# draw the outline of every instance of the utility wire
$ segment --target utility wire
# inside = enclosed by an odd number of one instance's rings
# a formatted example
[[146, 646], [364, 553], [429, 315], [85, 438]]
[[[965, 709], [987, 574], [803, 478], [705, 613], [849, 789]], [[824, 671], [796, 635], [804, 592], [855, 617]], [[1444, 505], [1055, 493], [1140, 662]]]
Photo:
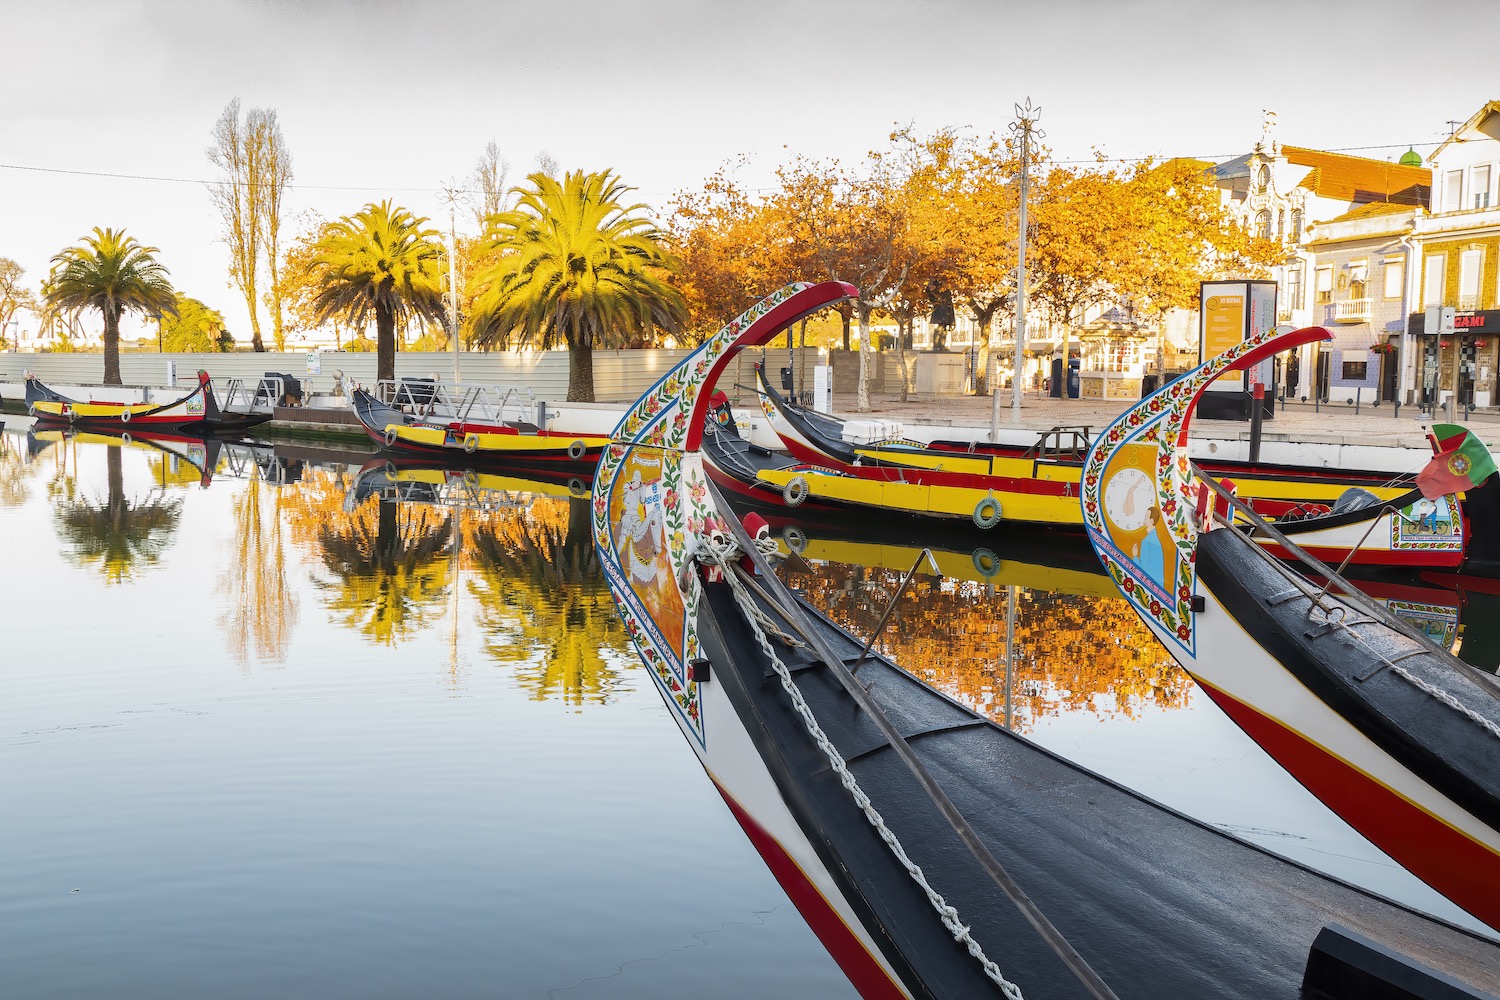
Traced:
[[[223, 186], [229, 183], [225, 180], [158, 176], [0, 163], [0, 170], [9, 170], [85, 177], [213, 186]], [[1105, 157], [1102, 161], [1094, 158], [1050, 161], [1057, 165], [1086, 165], [1100, 162], [1113, 163], [1141, 162], [1152, 159], [1177, 159], [1224, 160], [1242, 155], [1242, 151], [1231, 153], [1201, 154], [1181, 154], [1169, 157], [1164, 154], [1130, 157]], [[292, 182], [286, 188], [307, 191], [346, 191], [357, 192], [430, 193], [431, 185], [387, 187], [368, 185], [323, 185], [301, 184]], [[1314, 151], [1332, 153], [1347, 153], [1435, 144], [1431, 138], [1417, 141], [1334, 148]], [[1492, 136], [1460, 140], [1465, 142], [1500, 141]], [[455, 193], [478, 194], [477, 189], [455, 189]]]

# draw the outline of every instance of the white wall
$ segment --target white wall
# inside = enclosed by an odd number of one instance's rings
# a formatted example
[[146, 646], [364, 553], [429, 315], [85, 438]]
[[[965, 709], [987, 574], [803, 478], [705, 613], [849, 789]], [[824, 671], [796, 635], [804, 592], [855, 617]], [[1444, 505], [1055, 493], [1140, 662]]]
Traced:
[[[320, 375], [308, 375], [306, 353], [155, 354], [130, 352], [120, 354], [122, 382], [127, 386], [167, 386], [168, 361], [176, 362], [177, 385], [193, 386], [198, 369], [208, 370], [221, 394], [230, 378], [242, 378], [250, 388], [266, 372], [280, 372], [303, 380], [305, 391], [324, 393], [332, 389], [335, 370], [343, 370], [346, 382], [374, 386], [377, 356], [373, 353], [322, 353]], [[564, 401], [568, 382], [568, 352], [545, 352], [474, 352], [461, 355], [460, 369], [463, 383], [529, 388], [538, 401]], [[601, 402], [629, 402], [638, 398], [690, 351], [676, 350], [594, 351], [595, 399]], [[98, 386], [103, 375], [103, 354], [33, 354], [0, 352], [0, 384], [20, 385], [28, 371], [57, 386]], [[445, 352], [396, 354], [397, 377], [426, 377], [434, 375], [446, 383], [453, 380], [453, 354]], [[731, 398], [737, 395], [734, 385], [754, 386], [753, 364], [767, 354], [763, 349], [743, 351], [718, 383]], [[789, 358], [785, 347], [770, 350], [772, 379]], [[808, 366], [818, 363], [813, 350]], [[4, 395], [8, 398], [17, 393], [11, 387]]]

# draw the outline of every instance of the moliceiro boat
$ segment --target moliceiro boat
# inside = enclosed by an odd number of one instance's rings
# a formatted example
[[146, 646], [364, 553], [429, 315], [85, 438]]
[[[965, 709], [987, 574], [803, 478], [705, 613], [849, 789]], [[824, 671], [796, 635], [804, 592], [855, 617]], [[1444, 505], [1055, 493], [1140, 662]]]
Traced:
[[[1089, 540], [1122, 593], [1176, 659], [1237, 724], [1309, 790], [1395, 860], [1474, 916], [1500, 930], [1500, 681], [1451, 655], [1309, 554], [1187, 459], [1186, 424], [1198, 396], [1214, 378], [1328, 334], [1316, 328], [1250, 339], [1136, 405], [1098, 436], [1084, 465], [1081, 506]], [[1313, 582], [1269, 555], [1251, 536], [1252, 531], [1313, 572]]]
[[[792, 460], [760, 461], [739, 492], [766, 497], [779, 494], [787, 505], [841, 506], [971, 521], [984, 530], [1012, 521], [1075, 530], [1083, 527], [1078, 498], [1083, 458], [1091, 442], [1089, 427], [1056, 427], [1032, 434], [1030, 443], [966, 441], [913, 441], [900, 436], [906, 428], [888, 421], [849, 421], [792, 404], [771, 386], [757, 366], [757, 385], [761, 407]], [[1494, 529], [1484, 522], [1477, 527], [1454, 498], [1425, 499], [1407, 475], [1218, 460], [1202, 464], [1209, 473], [1232, 482], [1239, 496], [1320, 558], [1337, 563], [1349, 558], [1363, 565], [1493, 572], [1500, 569]], [[1488, 533], [1478, 546], [1469, 544], [1475, 530]], [[1371, 531], [1371, 518], [1384, 522]]]
[[625, 414], [598, 467], [591, 502], [594, 542], [626, 627], [673, 720], [752, 844], [851, 982], [864, 998], [1010, 997], [1247, 998], [1474, 996], [1500, 991], [1500, 944], [1291, 863], [1168, 809], [1038, 747], [921, 683], [785, 590], [769, 560], [776, 543], [758, 517], [739, 522], [707, 475], [701, 450], [713, 386], [734, 353], [855, 292], [847, 283], [788, 286], [741, 315], [665, 376]]
[[189, 433], [198, 436], [213, 434], [228, 435], [240, 433], [272, 419], [271, 411], [238, 410], [218, 406], [208, 373], [199, 370], [197, 387], [185, 395], [166, 403], [133, 403], [97, 400], [84, 401], [76, 400], [55, 391], [30, 374], [25, 377], [25, 399], [30, 415], [40, 421], [106, 429], [141, 429]]
[[502, 459], [511, 464], [595, 464], [609, 437], [544, 429], [523, 419], [485, 422], [410, 413], [382, 401], [364, 389], [355, 388], [350, 397], [356, 417], [372, 439], [392, 451], [434, 455], [464, 455], [480, 458]]

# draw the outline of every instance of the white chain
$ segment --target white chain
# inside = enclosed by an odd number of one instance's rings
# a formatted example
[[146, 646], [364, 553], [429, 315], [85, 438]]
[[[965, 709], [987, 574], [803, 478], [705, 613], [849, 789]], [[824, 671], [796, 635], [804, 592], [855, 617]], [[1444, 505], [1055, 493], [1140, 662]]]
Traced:
[[792, 678], [789, 670], [773, 649], [758, 621], [759, 610], [745, 585], [734, 574], [730, 563], [740, 550], [731, 539], [727, 545], [714, 544], [711, 540], [699, 538], [699, 554], [709, 554], [723, 570], [737, 603], [745, 614], [760, 647], [769, 659], [809, 733], [827, 758], [831, 767], [872, 826], [910, 876], [924, 892], [945, 926], [957, 941], [965, 945], [970, 955], [979, 961], [986, 975], [997, 984], [1008, 1000], [1023, 1000], [1020, 988], [1006, 979], [997, 965], [988, 958], [962, 922], [958, 913], [928, 882], [920, 866], [911, 860], [896, 836], [887, 826], [867, 795], [860, 787], [839, 751], [827, 737]]

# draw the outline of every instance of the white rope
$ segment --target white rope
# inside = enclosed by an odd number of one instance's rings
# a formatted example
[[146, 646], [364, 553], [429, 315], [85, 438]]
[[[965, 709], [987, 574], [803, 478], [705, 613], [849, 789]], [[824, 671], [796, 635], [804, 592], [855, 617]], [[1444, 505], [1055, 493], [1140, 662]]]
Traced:
[[[1380, 660], [1382, 665], [1418, 689], [1476, 723], [1496, 738], [1500, 740], [1500, 725], [1460, 702], [1454, 695], [1417, 676], [1398, 663], [1392, 661], [1369, 644], [1352, 626], [1362, 621], [1373, 623], [1375, 619], [1364, 618], [1354, 622], [1346, 622], [1342, 617], [1336, 620], [1329, 617], [1325, 608], [1322, 624], [1338, 629], [1374, 657]], [[1313, 611], [1321, 608], [1316, 598], [1304, 589], [1304, 593], [1312, 602], [1308, 610], [1308, 619], [1314, 622]], [[1299, 589], [1303, 589], [1300, 581], [1293, 581]]]
[[[962, 943], [1009, 1000], [1023, 1000], [1020, 988], [1006, 979], [997, 965], [987, 957], [955, 909], [928, 882], [920, 866], [911, 860], [896, 836], [887, 826], [867, 795], [860, 787], [839, 751], [827, 737], [792, 678], [789, 670], [774, 650], [759, 623], [759, 610], [744, 583], [737, 579], [730, 564], [740, 550], [733, 540], [718, 544], [709, 539], [699, 539], [698, 554], [711, 556], [721, 568], [737, 603], [746, 617], [760, 647], [770, 661], [811, 736], [828, 759], [830, 765], [855, 803], [910, 876], [924, 892], [944, 925], [958, 942]], [[757, 541], [757, 548], [764, 550], [764, 546]]]

